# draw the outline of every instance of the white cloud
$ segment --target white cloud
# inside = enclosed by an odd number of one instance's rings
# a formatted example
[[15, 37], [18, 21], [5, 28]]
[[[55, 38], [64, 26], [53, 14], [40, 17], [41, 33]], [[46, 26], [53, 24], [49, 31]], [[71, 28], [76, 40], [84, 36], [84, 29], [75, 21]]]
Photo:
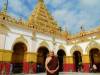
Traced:
[[82, 5], [93, 6], [98, 5], [100, 2], [100, 0], [80, 0], [80, 2]]
[[11, 15], [13, 19], [14, 18], [17, 20], [20, 18], [19, 15], [12, 13], [14, 12], [9, 12], [9, 15]]
[[27, 0], [27, 2], [31, 4], [32, 2], [32, 0]]
[[47, 4], [49, 4], [51, 0], [45, 0], [43, 1]]
[[99, 12], [100, 8], [100, 3], [99, 5], [100, 1], [100, 0], [80, 0], [78, 4], [75, 6], [74, 2], [73, 5], [71, 1], [67, 3], [63, 3], [60, 5], [62, 5], [60, 9], [59, 8], [53, 11], [52, 13], [55, 18], [60, 25], [61, 23], [61, 27], [62, 26], [66, 25], [68, 29], [66, 29], [73, 33], [79, 32], [80, 30], [80, 26], [83, 25], [86, 29], [87, 30], [88, 30], [94, 27], [99, 25], [100, 23], [100, 22], [97, 23], [98, 19], [99, 21], [100, 16], [100, 10]]
[[[29, 14], [28, 12], [30, 12], [30, 11], [26, 5], [24, 4], [19, 0], [12, 0], [14, 1], [10, 0], [9, 1], [9, 5], [13, 10], [14, 12], [24, 14], [26, 16], [30, 15]], [[17, 16], [19, 14], [14, 14]], [[19, 17], [20, 17], [20, 16], [19, 15]]]
[[[26, 6], [21, 0], [8, 0], [8, 14], [14, 18], [19, 19], [17, 18], [22, 17], [24, 20], [23, 16], [18, 15], [21, 14], [22, 14], [26, 17], [27, 16], [28, 17], [31, 12], [30, 11], [28, 7], [27, 8], [27, 4]], [[0, 11], [2, 8], [5, 1], [6, 3], [6, 0], [0, 0]], [[30, 1], [32, 0], [27, 0]]]
[[23, 8], [21, 1], [17, 0], [14, 1], [10, 0], [9, 2], [9, 6], [12, 7], [13, 10], [17, 12], [22, 12], [22, 6]]
[[67, 0], [58, 0], [60, 1], [56, 0], [45, 0], [46, 4], [51, 4], [52, 7], [57, 8], [58, 7], [66, 1]]
[[73, 28], [71, 27], [76, 27], [76, 28], [80, 25], [76, 25], [77, 21], [78, 23], [77, 16], [73, 13], [75, 12], [71, 12], [63, 9], [64, 10], [60, 9], [58, 10], [56, 10], [53, 14], [53, 15], [57, 21], [58, 22], [60, 22], [58, 23], [62, 25], [60, 26], [65, 26], [65, 24], [68, 29], [66, 30], [71, 30]]

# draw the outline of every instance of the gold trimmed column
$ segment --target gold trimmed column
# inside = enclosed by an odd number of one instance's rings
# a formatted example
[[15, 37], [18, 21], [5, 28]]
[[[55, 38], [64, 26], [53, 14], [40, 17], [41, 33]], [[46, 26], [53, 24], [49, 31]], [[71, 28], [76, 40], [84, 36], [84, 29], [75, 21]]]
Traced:
[[89, 55], [84, 55], [82, 56], [83, 68], [84, 72], [89, 72], [90, 60]]
[[28, 62], [32, 62], [36, 63], [37, 61], [37, 53], [36, 53], [29, 52], [25, 53], [24, 61]]
[[24, 58], [24, 71], [23, 69], [24, 73], [36, 73], [36, 67], [37, 57], [37, 53], [27, 52], [26, 51]]
[[10, 70], [10, 65], [12, 58], [12, 52], [14, 51], [8, 50], [0, 49], [0, 75], [2, 71], [3, 72], [6, 72], [6, 74], [9, 74]]
[[73, 56], [65, 56], [64, 59], [64, 71], [66, 72], [70, 71], [74, 71], [74, 67], [73, 60]]

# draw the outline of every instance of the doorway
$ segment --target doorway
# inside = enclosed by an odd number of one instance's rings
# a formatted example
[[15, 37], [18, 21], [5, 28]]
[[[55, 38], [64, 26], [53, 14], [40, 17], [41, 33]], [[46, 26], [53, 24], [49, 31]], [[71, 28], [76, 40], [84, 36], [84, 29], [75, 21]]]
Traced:
[[82, 70], [82, 57], [80, 52], [79, 51], [75, 51], [73, 54], [73, 59], [75, 67], [75, 71], [77, 72]]
[[27, 47], [24, 43], [20, 42], [16, 43], [13, 47], [12, 61], [12, 72], [15, 73], [22, 73], [23, 71], [23, 64], [25, 51], [27, 51]]
[[100, 72], [100, 53], [99, 49], [95, 48], [94, 48], [92, 49], [91, 49], [89, 53], [90, 59], [90, 67], [93, 67], [93, 64], [95, 64], [97, 68], [97, 70], [95, 71]]
[[47, 55], [49, 52], [48, 48], [44, 47], [41, 47], [39, 48], [37, 54], [38, 52], [37, 59], [37, 73], [45, 72], [45, 62]]
[[58, 54], [59, 64], [59, 71], [62, 72], [63, 70], [64, 57], [65, 56], [67, 55], [65, 54], [64, 50], [60, 49], [59, 51], [58, 49], [57, 56]]

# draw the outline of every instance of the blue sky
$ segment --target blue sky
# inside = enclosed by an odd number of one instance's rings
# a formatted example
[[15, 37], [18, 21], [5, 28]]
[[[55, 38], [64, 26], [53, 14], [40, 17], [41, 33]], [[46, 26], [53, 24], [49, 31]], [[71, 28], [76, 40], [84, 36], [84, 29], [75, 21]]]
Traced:
[[[74, 34], [79, 32], [80, 31], [80, 27], [83, 26], [85, 30], [90, 30], [100, 25], [100, 0], [44, 0], [44, 2], [46, 5], [49, 11], [56, 21], [57, 21], [58, 25], [59, 25], [64, 29], [66, 28], [70, 33]], [[8, 0], [8, 14], [17, 19], [21, 17], [25, 20], [27, 21], [29, 16], [30, 16], [32, 12], [38, 1], [39, 0]], [[0, 0], [0, 11], [2, 8], [5, 0]]]

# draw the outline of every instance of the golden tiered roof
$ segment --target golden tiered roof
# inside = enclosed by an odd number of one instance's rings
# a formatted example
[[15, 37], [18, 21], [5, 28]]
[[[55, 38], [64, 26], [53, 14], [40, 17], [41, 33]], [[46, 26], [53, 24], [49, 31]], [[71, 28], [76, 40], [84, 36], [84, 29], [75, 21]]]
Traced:
[[87, 41], [88, 39], [88, 37], [95, 36], [97, 37], [95, 38], [100, 38], [100, 26], [97, 27], [90, 31], [81, 31], [77, 34], [73, 35], [68, 34], [68, 32], [62, 31], [61, 30], [59, 26], [58, 26], [56, 22], [48, 11], [45, 5], [43, 0], [38, 0], [38, 2], [36, 6], [34, 11], [33, 11], [31, 16], [29, 18], [28, 22], [24, 22], [21, 18], [18, 20], [17, 20], [14, 18], [13, 18], [6, 13], [4, 12], [0, 12], [0, 25], [1, 23], [0, 28], [1, 29], [5, 28], [3, 26], [3, 22], [6, 22], [11, 24], [19, 27], [33, 30], [33, 32], [38, 32], [49, 35], [56, 37], [67, 39], [70, 43], [74, 40], [79, 40], [79, 42]]
[[11, 24], [9, 25], [12, 25], [23, 28], [28, 29], [34, 30], [32, 31], [34, 32], [38, 32], [49, 35], [56, 37], [57, 37], [61, 38], [66, 39], [67, 35], [67, 33], [61, 30], [61, 28], [57, 25], [56, 20], [55, 22], [52, 16], [51, 16], [46, 7], [43, 0], [38, 0], [37, 6], [36, 6], [34, 11], [33, 11], [31, 16], [29, 18], [28, 22], [24, 22], [21, 18], [18, 20], [17, 20], [14, 18], [13, 18], [6, 13], [8, 12], [0, 12], [0, 22], [3, 22], [1, 23], [6, 22]]
[[14, 18], [13, 18], [6, 13], [4, 12], [0, 12], [0, 23], [3, 24], [8, 24], [22, 28], [27, 29], [31, 29], [33, 28], [29, 28], [26, 22], [24, 22], [21, 18], [18, 20], [17, 20]]
[[[68, 35], [67, 40], [69, 44], [77, 43], [84, 42], [95, 39], [100, 39], [100, 26], [97, 27], [92, 29], [93, 30], [87, 31], [80, 31], [79, 33], [72, 35]], [[90, 40], [90, 38], [91, 38], [91, 39]], [[73, 41], [74, 41], [74, 42], [73, 43]], [[75, 41], [76, 41], [76, 42], [75, 43]]]
[[5, 26], [2, 24], [0, 24], [0, 30], [1, 30], [5, 31], [3, 30], [8, 31], [10, 30]]
[[38, 2], [37, 7], [36, 5], [34, 12], [33, 10], [31, 17], [30, 15], [28, 23], [29, 27], [32, 27], [35, 31], [45, 33], [43, 34], [47, 34], [52, 35], [57, 37], [61, 37], [65, 38], [67, 35], [68, 34], [62, 31], [61, 30], [60, 28], [54, 20], [53, 18], [48, 11], [45, 5], [43, 0], [38, 0]]
[[0, 23], [0, 33], [7, 33], [9, 30], [6, 26]]

